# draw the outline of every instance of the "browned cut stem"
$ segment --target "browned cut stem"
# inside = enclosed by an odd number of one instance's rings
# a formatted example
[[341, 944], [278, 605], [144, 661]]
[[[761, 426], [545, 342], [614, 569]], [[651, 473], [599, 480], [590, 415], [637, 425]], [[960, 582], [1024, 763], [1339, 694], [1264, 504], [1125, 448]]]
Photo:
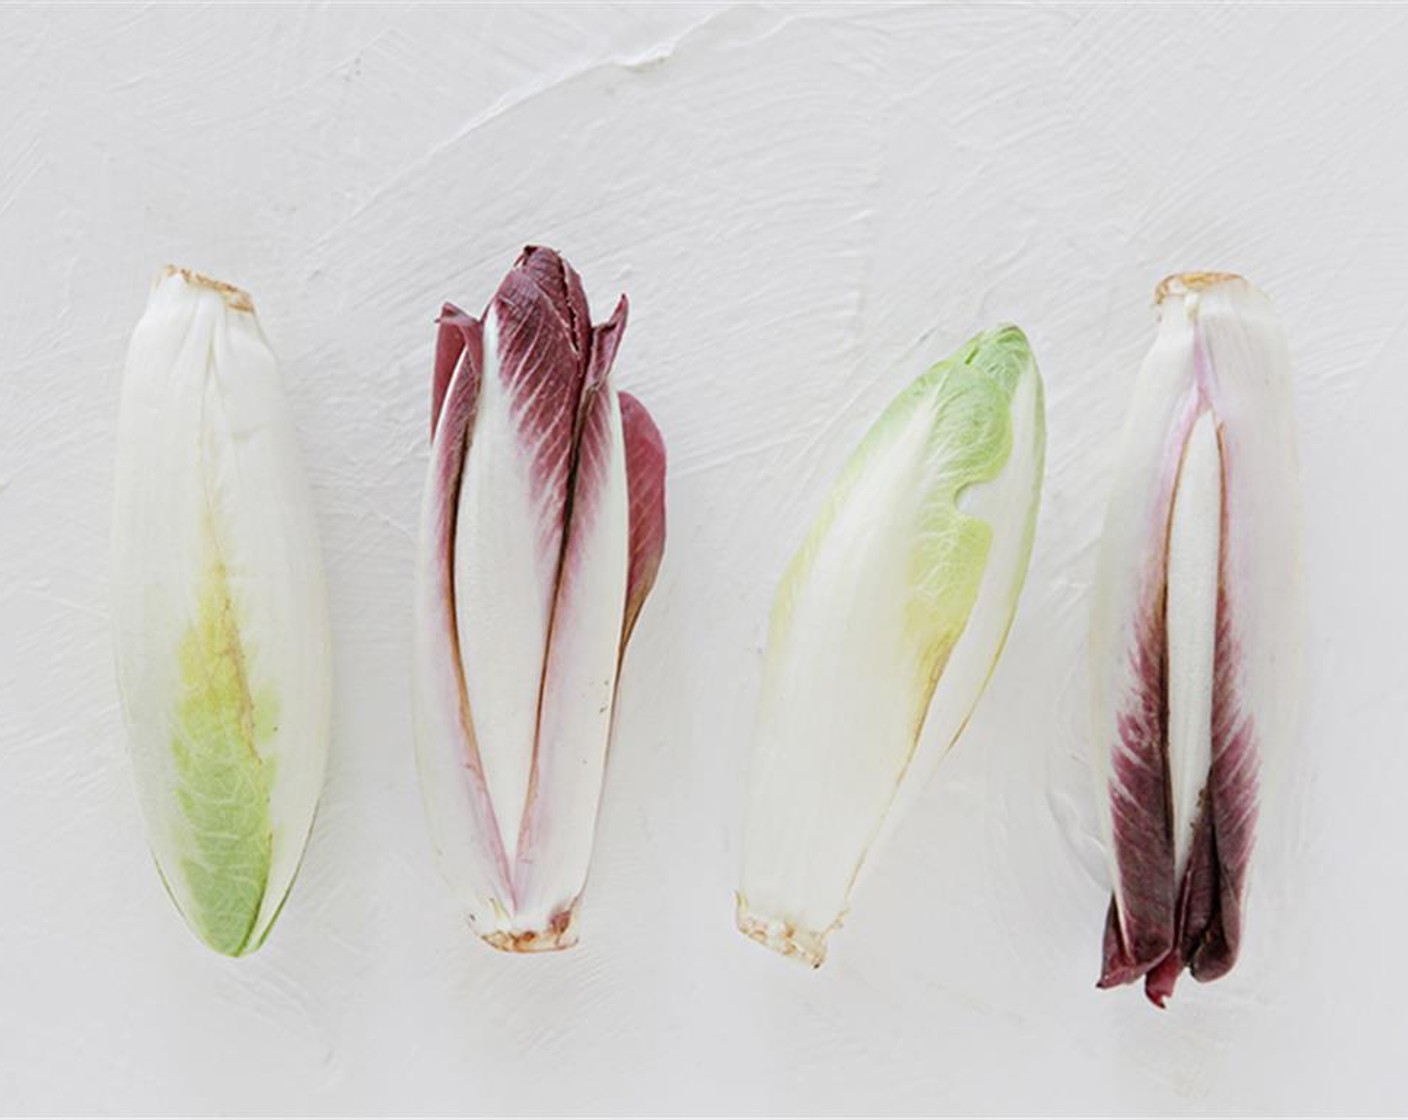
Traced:
[[558, 913], [551, 918], [545, 930], [497, 930], [483, 935], [483, 940], [495, 949], [511, 953], [531, 953], [555, 951], [570, 948], [576, 944], [578, 939], [574, 923], [575, 907]]

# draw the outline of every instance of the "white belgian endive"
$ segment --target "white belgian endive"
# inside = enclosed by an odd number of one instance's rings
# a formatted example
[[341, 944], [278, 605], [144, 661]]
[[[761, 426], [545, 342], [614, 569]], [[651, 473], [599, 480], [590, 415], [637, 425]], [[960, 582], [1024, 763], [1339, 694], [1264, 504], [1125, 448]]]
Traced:
[[432, 454], [421, 514], [414, 657], [416, 740], [423, 797], [442, 869], [475, 932], [496, 949], [527, 952], [564, 948], [576, 943], [575, 912], [588, 870], [622, 657], [635, 620], [655, 577], [663, 549], [665, 453], [659, 433], [642, 404], [611, 385], [611, 366], [625, 326], [625, 297], [607, 322], [593, 327], [579, 276], [551, 249], [526, 248], [478, 321], [447, 304], [440, 320], [432, 401]]
[[1141, 369], [1125, 432], [1099, 556], [1091, 636], [1097, 802], [1114, 888], [1106, 922], [1101, 987], [1144, 980], [1147, 996], [1161, 1007], [1185, 966], [1199, 981], [1222, 977], [1236, 961], [1264, 760], [1275, 761], [1293, 734], [1301, 650], [1302, 609], [1298, 481], [1292, 377], [1285, 338], [1269, 301], [1245, 279], [1223, 273], [1194, 273], [1171, 277], [1158, 287], [1159, 333]]
[[121, 402], [113, 536], [112, 604], [118, 682], [138, 788], [152, 850], [168, 891], [192, 928], [211, 948], [233, 957], [252, 951], [265, 940], [297, 872], [322, 786], [329, 738], [331, 656], [324, 582], [312, 504], [275, 362], [246, 292], [186, 271], [169, 267], [157, 281], [129, 348]]
[[849, 461], [783, 577], [772, 608], [746, 812], [738, 924], [746, 936], [817, 967], [825, 956], [827, 935], [842, 922], [855, 881], [887, 818], [895, 819], [961, 732], [988, 680], [1008, 632], [1031, 553], [1043, 468], [1044, 417], [1041, 381], [1026, 338], [1017, 327], [1005, 326], [985, 332], [919, 378], [889, 406]]

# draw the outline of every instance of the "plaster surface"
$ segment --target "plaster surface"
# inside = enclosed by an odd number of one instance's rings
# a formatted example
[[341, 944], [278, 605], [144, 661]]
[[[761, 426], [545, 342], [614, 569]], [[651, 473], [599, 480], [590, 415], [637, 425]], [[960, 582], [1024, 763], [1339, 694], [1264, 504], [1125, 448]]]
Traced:
[[[1407, 10], [1387, 6], [330, 6], [0, 7], [0, 1110], [37, 1113], [378, 1112], [1382, 1112], [1408, 1110], [1401, 1003], [1408, 980], [1408, 850], [1404, 561], [1408, 499]], [[579, 949], [530, 959], [493, 954], [469, 934], [436, 874], [415, 782], [408, 677], [414, 531], [426, 459], [433, 320], [444, 298], [478, 309], [525, 242], [554, 245], [581, 271], [599, 315], [625, 290], [633, 303], [617, 380], [649, 403], [671, 450], [668, 554], [629, 653]], [[1132, 990], [1094, 990], [1108, 886], [1089, 830], [1084, 653], [1094, 549], [1135, 370], [1154, 333], [1154, 284], [1182, 269], [1238, 270], [1267, 291], [1283, 315], [1298, 376], [1310, 637], [1303, 727], [1263, 850], [1242, 965], [1215, 986], [1185, 982], [1164, 1014]], [[157, 269], [171, 260], [251, 290], [282, 365], [313, 484], [328, 569], [336, 659], [334, 735], [326, 792], [300, 878], [266, 948], [243, 962], [217, 959], [183, 928], [146, 852], [117, 707], [107, 623], [107, 557], [118, 389], [126, 342]], [[877, 858], [824, 968], [814, 974], [762, 951], [732, 930], [741, 791], [768, 607], [777, 578], [830, 480], [878, 411], [907, 381], [981, 327], [1009, 318], [1026, 328], [1046, 379], [1048, 474], [1031, 571], [1006, 653], [964, 739]]]

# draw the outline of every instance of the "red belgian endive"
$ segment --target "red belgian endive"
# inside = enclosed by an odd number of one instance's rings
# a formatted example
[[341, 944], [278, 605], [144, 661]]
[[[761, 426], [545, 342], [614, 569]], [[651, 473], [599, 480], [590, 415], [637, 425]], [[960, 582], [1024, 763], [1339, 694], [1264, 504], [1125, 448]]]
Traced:
[[477, 320], [448, 303], [441, 314], [432, 393], [432, 452], [421, 515], [414, 662], [416, 735], [422, 790], [441, 866], [473, 929], [494, 948], [521, 952], [565, 948], [576, 942], [575, 911], [588, 871], [623, 651], [660, 564], [665, 534], [665, 449], [646, 407], [612, 385], [611, 371], [628, 317], [624, 295], [607, 321], [593, 326], [580, 277], [556, 252], [529, 246]]
[[1266, 773], [1287, 750], [1293, 735], [1301, 638], [1301, 589], [1298, 478], [1291, 370], [1284, 334], [1268, 299], [1242, 278], [1216, 272], [1169, 277], [1159, 288], [1160, 330], [1140, 372], [1101, 546], [1091, 638], [1099, 807], [1114, 887], [1105, 930], [1102, 988], [1143, 980], [1147, 997], [1162, 1007], [1184, 967], [1199, 981], [1214, 980], [1232, 969], [1240, 950], [1249, 862]]

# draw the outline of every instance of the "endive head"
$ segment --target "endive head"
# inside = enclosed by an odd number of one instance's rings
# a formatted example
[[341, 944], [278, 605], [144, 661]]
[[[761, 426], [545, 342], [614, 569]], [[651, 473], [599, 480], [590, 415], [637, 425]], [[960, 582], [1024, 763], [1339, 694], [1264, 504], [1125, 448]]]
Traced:
[[473, 928], [493, 947], [519, 953], [565, 948], [576, 942], [575, 909], [587, 874], [621, 660], [631, 628], [654, 579], [664, 541], [664, 445], [644, 406], [612, 385], [610, 374], [628, 311], [624, 296], [608, 320], [593, 325], [579, 275], [554, 251], [529, 246], [502, 281], [480, 319], [447, 304], [441, 317], [432, 395], [432, 459], [422, 508], [415, 681], [421, 787], [442, 864]]
[[311, 505], [275, 362], [245, 291], [186, 270], [168, 267], [156, 283], [129, 348], [120, 420], [114, 518], [113, 617], [118, 676], [129, 743], [152, 851], [169, 892], [196, 933], [215, 950], [235, 957], [256, 949], [267, 935], [298, 867], [321, 785], [328, 735], [330, 659], [321, 565]]
[[1091, 666], [1096, 802], [1114, 890], [1106, 921], [1101, 987], [1143, 980], [1148, 998], [1162, 1006], [1184, 967], [1198, 980], [1213, 980], [1231, 970], [1240, 950], [1245, 892], [1266, 772], [1284, 752], [1292, 729], [1300, 629], [1299, 517], [1291, 369], [1285, 336], [1268, 299], [1249, 282], [1227, 272], [1190, 272], [1168, 277], [1157, 286], [1159, 330], [1138, 374], [1111, 492], [1092, 597]]
[[903, 808], [962, 729], [990, 675], [1012, 619], [1032, 546], [1044, 451], [1043, 392], [1029, 345], [1019, 328], [1004, 325], [978, 335], [916, 380], [881, 415], [844, 468], [780, 584], [772, 612], [755, 740], [738, 919], [742, 932], [787, 955], [819, 965], [828, 933], [840, 922], [860, 870], [889, 817]]

